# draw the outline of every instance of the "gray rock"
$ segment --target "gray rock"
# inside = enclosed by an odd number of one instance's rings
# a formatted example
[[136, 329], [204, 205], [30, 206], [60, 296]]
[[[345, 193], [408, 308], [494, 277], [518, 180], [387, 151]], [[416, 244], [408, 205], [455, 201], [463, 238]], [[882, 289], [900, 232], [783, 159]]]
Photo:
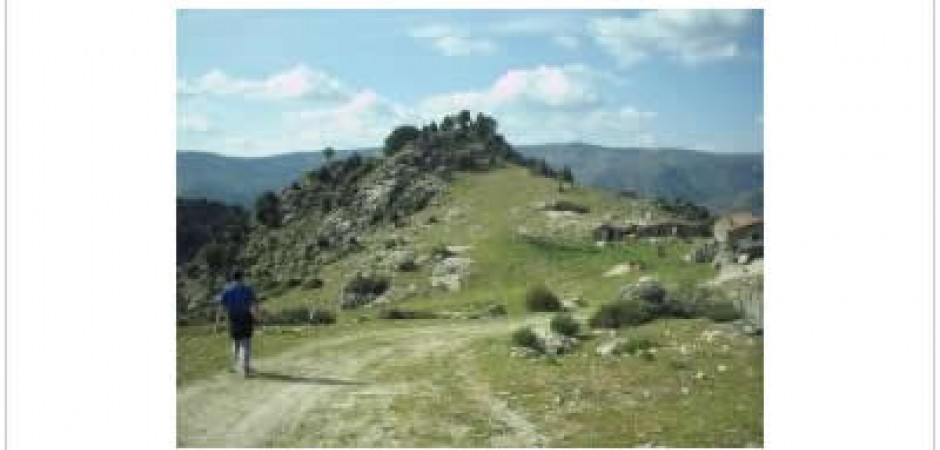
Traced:
[[650, 280], [642, 280], [635, 284], [624, 285], [621, 289], [619, 297], [620, 300], [636, 300], [652, 304], [662, 304], [666, 296], [666, 289], [658, 282]]
[[441, 287], [452, 292], [459, 291], [466, 278], [471, 272], [471, 268], [474, 261], [468, 258], [460, 257], [448, 257], [435, 264], [432, 270], [431, 283], [431, 287]]
[[412, 271], [417, 269], [417, 265], [415, 251], [408, 249], [398, 249], [390, 252], [385, 261], [384, 266], [391, 270], [406, 271]]
[[601, 356], [615, 356], [621, 354], [628, 341], [626, 338], [617, 338], [601, 343], [596, 349], [596, 353]]
[[577, 338], [563, 335], [549, 331], [541, 330], [537, 332], [544, 347], [544, 354], [552, 356], [556, 356], [570, 353], [579, 342]]
[[686, 261], [697, 263], [705, 263], [712, 262], [718, 256], [718, 246], [716, 241], [709, 241], [692, 250], [686, 257]]

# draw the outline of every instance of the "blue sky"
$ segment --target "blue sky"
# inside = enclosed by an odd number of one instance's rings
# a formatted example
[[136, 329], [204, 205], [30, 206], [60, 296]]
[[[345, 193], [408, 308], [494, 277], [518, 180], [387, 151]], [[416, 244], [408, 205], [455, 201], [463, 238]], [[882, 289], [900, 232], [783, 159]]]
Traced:
[[523, 144], [576, 141], [612, 146], [680, 147], [721, 152], [761, 152], [763, 148], [763, 12], [748, 10], [423, 10], [180, 10], [177, 17], [177, 147], [181, 150], [206, 150], [230, 155], [251, 156], [333, 147], [343, 149], [379, 146], [390, 129], [401, 123], [421, 124], [462, 109], [494, 115], [510, 143]]

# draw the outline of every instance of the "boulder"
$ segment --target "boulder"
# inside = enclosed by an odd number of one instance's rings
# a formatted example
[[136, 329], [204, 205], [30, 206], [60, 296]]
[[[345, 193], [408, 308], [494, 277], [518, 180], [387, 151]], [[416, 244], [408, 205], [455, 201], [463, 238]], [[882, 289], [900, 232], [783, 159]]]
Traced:
[[550, 331], [541, 330], [537, 332], [543, 345], [545, 355], [554, 356], [570, 353], [579, 342], [577, 338], [564, 335]]
[[658, 282], [651, 280], [642, 280], [635, 284], [629, 284], [622, 287], [619, 296], [619, 300], [636, 300], [650, 304], [661, 304], [665, 301], [666, 291], [664, 287]]
[[601, 343], [596, 349], [596, 353], [601, 356], [614, 356], [618, 355], [623, 352], [628, 340], [624, 338], [617, 338]]
[[576, 295], [567, 297], [561, 300], [562, 310], [565, 311], [573, 311], [581, 307], [586, 306], [584, 301], [581, 296]]
[[454, 255], [460, 255], [464, 254], [468, 251], [473, 248], [473, 246], [467, 245], [449, 245], [445, 247], [447, 251]]
[[632, 272], [643, 270], [644, 266], [640, 261], [628, 261], [628, 262], [616, 265], [603, 274], [604, 277], [610, 277], [622, 275]]
[[406, 271], [413, 271], [417, 269], [418, 265], [416, 261], [416, 257], [415, 252], [409, 249], [398, 249], [390, 252], [389, 253], [385, 261], [385, 266], [391, 270]]
[[468, 258], [460, 257], [448, 257], [435, 264], [432, 270], [431, 283], [431, 287], [441, 287], [447, 290], [454, 292], [459, 290], [466, 277], [471, 273], [471, 267], [474, 261]]
[[614, 266], [602, 275], [605, 277], [612, 277], [626, 274], [630, 272], [631, 268], [629, 264], [625, 263], [623, 264], [619, 264]]

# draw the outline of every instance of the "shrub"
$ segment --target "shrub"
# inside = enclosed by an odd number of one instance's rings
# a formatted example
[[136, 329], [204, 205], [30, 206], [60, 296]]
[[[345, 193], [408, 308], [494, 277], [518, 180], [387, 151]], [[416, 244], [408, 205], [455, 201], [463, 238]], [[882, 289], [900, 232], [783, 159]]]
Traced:
[[405, 144], [418, 138], [420, 134], [420, 130], [413, 126], [409, 125], [403, 125], [394, 129], [392, 133], [385, 139], [384, 146], [384, 153], [389, 156], [394, 154], [400, 150]]
[[526, 305], [530, 311], [541, 312], [549, 312], [560, 311], [562, 308], [561, 302], [554, 293], [544, 286], [540, 285], [530, 289], [526, 296]]
[[457, 255], [448, 249], [446, 245], [442, 244], [438, 244], [433, 247], [430, 252], [432, 259], [444, 259]]
[[580, 323], [575, 320], [570, 314], [559, 314], [554, 316], [550, 323], [551, 330], [559, 334], [571, 337], [577, 336], [580, 332]]
[[477, 164], [476, 160], [472, 155], [465, 154], [458, 156], [456, 164], [458, 170], [468, 171], [472, 170], [477, 169]]
[[559, 200], [550, 205], [549, 204], [549, 209], [555, 211], [568, 211], [577, 213], [582, 214], [588, 213], [591, 209], [589, 207], [566, 200]]
[[649, 310], [645, 305], [638, 301], [619, 301], [604, 305], [590, 318], [590, 326], [596, 328], [617, 328], [640, 325], [650, 321], [653, 317]]
[[287, 325], [304, 324], [309, 322], [309, 310], [306, 308], [290, 308], [274, 312], [266, 312], [262, 318], [265, 323]]
[[255, 218], [261, 223], [269, 227], [276, 227], [280, 226], [281, 218], [279, 199], [272, 191], [266, 191], [255, 200]]
[[486, 308], [486, 313], [491, 316], [495, 317], [500, 316], [504, 316], [508, 314], [507, 308], [501, 304], [494, 304], [496, 305], [491, 305]]
[[630, 340], [624, 345], [623, 350], [627, 353], [636, 356], [642, 353], [646, 353], [655, 346], [654, 342], [647, 338], [635, 338]]
[[316, 325], [325, 325], [332, 324], [336, 323], [336, 316], [334, 312], [329, 310], [317, 308], [309, 312], [309, 323]]
[[515, 331], [511, 337], [513, 345], [534, 350], [540, 353], [544, 351], [544, 344], [539, 337], [530, 327], [524, 327]]
[[412, 272], [417, 271], [419, 267], [414, 259], [407, 259], [400, 262], [397, 266], [397, 270], [404, 272]]
[[205, 246], [203, 250], [203, 254], [207, 265], [211, 271], [218, 272], [228, 264], [229, 256], [228, 248], [221, 243], [213, 242]]
[[348, 292], [359, 294], [365, 294], [377, 296], [382, 294], [389, 288], [389, 281], [386, 277], [378, 276], [368, 276], [358, 275], [351, 279], [344, 289]]
[[438, 316], [432, 312], [426, 311], [419, 311], [403, 310], [395, 308], [390, 309], [382, 310], [378, 316], [381, 319], [389, 319], [393, 320], [406, 319], [432, 319]]
[[663, 303], [666, 297], [666, 291], [664, 287], [658, 283], [652, 282], [648, 282], [644, 283], [641, 283], [634, 288], [633, 292], [631, 292], [631, 297], [640, 301], [647, 303]]
[[729, 302], [702, 302], [696, 304], [692, 309], [693, 315], [697, 317], [704, 317], [716, 322], [724, 322], [733, 321], [741, 318], [741, 314], [733, 304]]
[[308, 289], [318, 289], [322, 288], [324, 284], [323, 280], [317, 277], [308, 277], [304, 282], [304, 287]]

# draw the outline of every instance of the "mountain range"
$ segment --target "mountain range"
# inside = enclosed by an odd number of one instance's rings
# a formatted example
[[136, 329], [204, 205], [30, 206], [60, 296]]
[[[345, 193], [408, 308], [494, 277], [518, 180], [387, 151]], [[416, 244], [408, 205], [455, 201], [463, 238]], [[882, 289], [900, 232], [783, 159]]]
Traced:
[[[613, 148], [580, 143], [515, 146], [516, 150], [527, 157], [542, 158], [555, 167], [569, 166], [579, 183], [589, 186], [621, 191], [631, 191], [643, 196], [688, 199], [718, 212], [733, 210], [747, 210], [760, 214], [763, 210], [763, 155], [759, 153], [743, 154], [725, 154], [673, 148]], [[205, 152], [177, 151], [177, 196], [181, 198], [204, 198], [250, 207], [261, 193], [286, 187], [303, 174], [322, 165], [324, 158], [320, 152], [297, 152], [265, 157], [234, 157]], [[336, 151], [335, 159], [342, 159], [354, 152], [364, 156], [374, 156], [380, 152], [376, 149]]]

